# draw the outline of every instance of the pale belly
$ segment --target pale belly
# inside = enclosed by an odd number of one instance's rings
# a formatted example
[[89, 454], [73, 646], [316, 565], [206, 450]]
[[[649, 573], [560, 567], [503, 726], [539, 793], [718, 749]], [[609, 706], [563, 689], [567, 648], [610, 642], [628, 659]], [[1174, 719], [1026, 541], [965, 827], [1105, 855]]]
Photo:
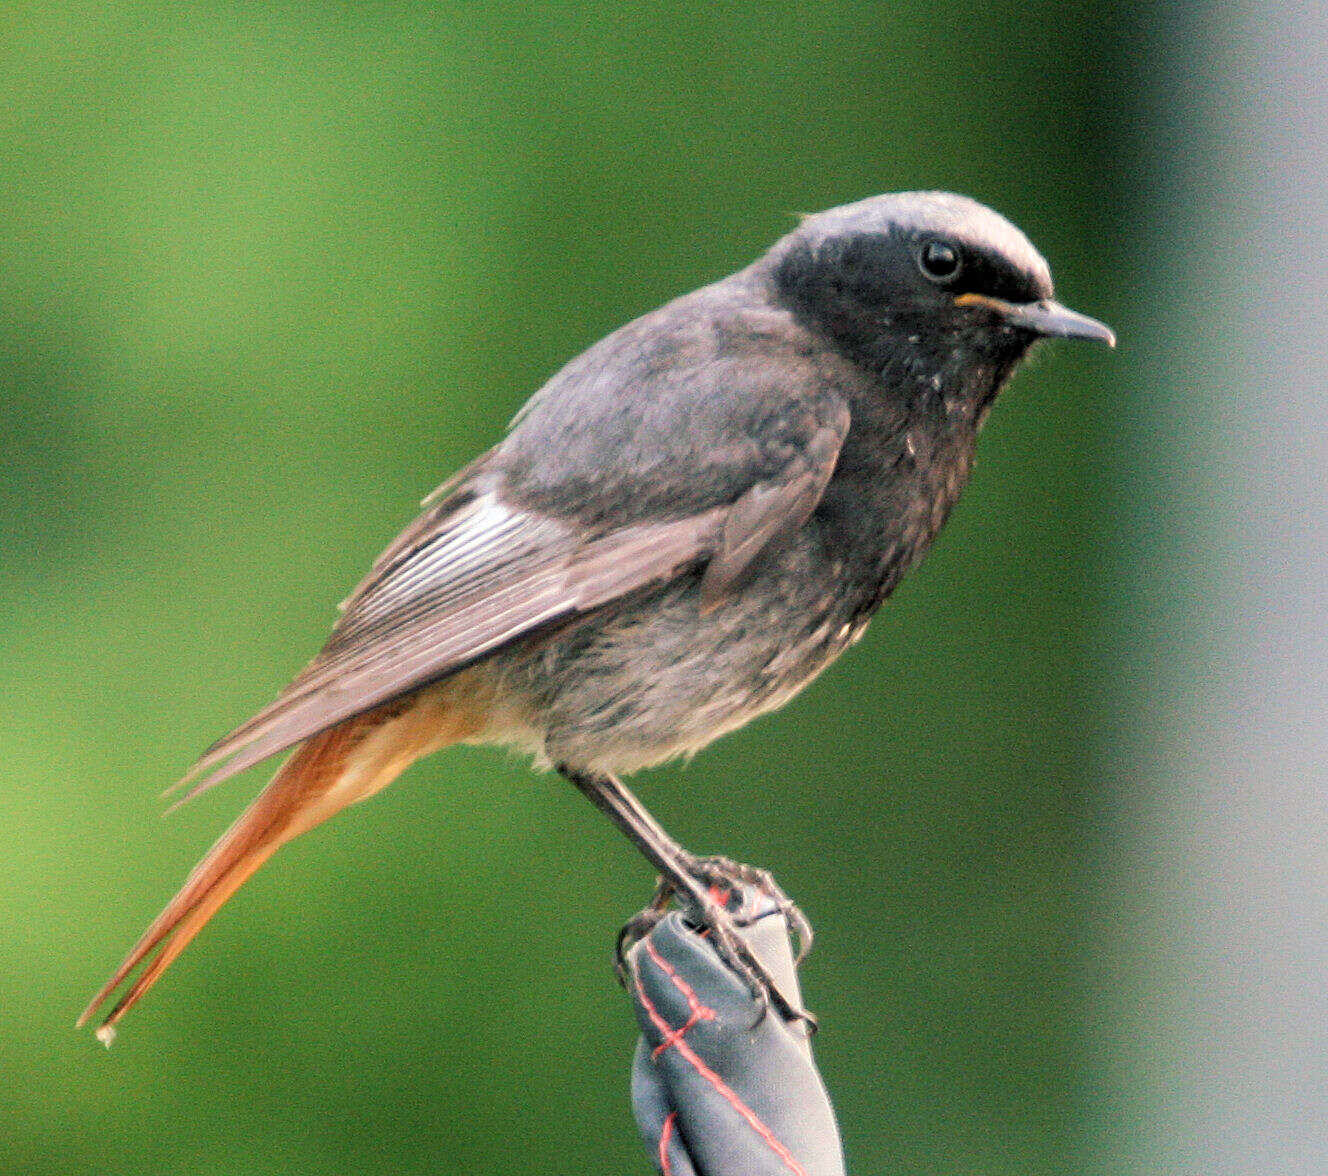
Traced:
[[502, 695], [522, 702], [510, 710], [507, 723], [494, 722], [489, 738], [531, 751], [543, 764], [565, 764], [585, 770], [624, 773], [692, 753], [722, 735], [787, 702], [861, 634], [867, 620], [837, 588], [826, 567], [770, 568], [709, 614], [701, 614], [695, 578], [620, 603], [569, 629], [507, 649], [491, 660], [503, 683]]

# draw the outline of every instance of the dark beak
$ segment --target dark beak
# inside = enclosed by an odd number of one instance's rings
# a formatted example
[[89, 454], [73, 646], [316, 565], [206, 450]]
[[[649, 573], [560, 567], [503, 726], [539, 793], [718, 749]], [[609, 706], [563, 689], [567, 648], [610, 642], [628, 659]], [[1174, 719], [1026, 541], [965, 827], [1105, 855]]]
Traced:
[[954, 298], [957, 305], [979, 306], [993, 311], [1011, 325], [1032, 331], [1040, 336], [1091, 340], [1115, 348], [1116, 337], [1113, 331], [1103, 323], [1074, 311], [1052, 300], [1044, 300], [1028, 303], [1013, 303], [989, 296], [967, 292]]

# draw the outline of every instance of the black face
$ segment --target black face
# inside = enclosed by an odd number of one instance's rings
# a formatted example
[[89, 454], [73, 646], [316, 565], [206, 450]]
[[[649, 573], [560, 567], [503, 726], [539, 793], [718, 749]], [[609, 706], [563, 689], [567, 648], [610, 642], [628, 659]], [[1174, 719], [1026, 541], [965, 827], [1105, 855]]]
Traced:
[[1011, 329], [955, 299], [963, 294], [976, 294], [1019, 305], [1051, 297], [1051, 288], [1045, 272], [1036, 272], [994, 249], [947, 232], [893, 227], [877, 231], [853, 231], [793, 241], [774, 267], [773, 278], [780, 297], [804, 321], [830, 334], [851, 353], [878, 368], [888, 366], [901, 348], [914, 352], [945, 351], [947, 367], [956, 348], [972, 351], [976, 359], [1016, 360], [1037, 337], [1031, 332]]

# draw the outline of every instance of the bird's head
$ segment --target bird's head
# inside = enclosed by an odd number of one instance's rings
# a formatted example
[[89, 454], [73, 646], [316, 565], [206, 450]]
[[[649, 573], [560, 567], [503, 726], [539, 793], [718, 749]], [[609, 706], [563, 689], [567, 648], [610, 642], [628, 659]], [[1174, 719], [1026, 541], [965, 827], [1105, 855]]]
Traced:
[[887, 375], [913, 377], [926, 382], [964, 383], [977, 401], [986, 401], [1033, 343], [1047, 337], [1088, 339], [1115, 346], [1111, 329], [1054, 301], [1049, 266], [1024, 234], [1006, 219], [969, 198], [942, 192], [908, 192], [878, 196], [806, 217], [764, 259], [777, 297], [806, 325], [826, 335], [855, 358]]

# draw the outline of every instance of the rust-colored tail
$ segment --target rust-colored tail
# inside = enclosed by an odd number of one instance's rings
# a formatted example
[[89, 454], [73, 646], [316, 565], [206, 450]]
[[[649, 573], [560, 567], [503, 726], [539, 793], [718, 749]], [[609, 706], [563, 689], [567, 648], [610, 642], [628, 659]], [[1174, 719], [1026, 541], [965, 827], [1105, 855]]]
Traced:
[[113, 1006], [97, 1030], [98, 1039], [109, 1046], [115, 1035], [114, 1024], [142, 997], [205, 924], [236, 891], [282, 844], [309, 830], [352, 803], [369, 797], [387, 785], [417, 758], [469, 734], [473, 726], [426, 692], [404, 703], [393, 704], [345, 722], [307, 741], [286, 763], [257, 798], [192, 871], [182, 888], [152, 923], [78, 1020], [82, 1027], [141, 963], [161, 948]]

